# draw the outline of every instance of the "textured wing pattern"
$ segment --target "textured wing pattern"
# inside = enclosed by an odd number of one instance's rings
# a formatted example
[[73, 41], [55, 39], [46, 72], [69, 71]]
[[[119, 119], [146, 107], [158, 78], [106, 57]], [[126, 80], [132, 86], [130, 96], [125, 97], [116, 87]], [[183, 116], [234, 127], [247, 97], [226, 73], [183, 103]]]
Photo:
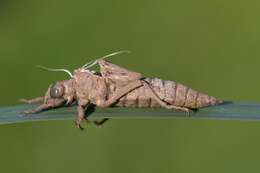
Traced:
[[140, 73], [134, 72], [118, 66], [109, 62], [106, 60], [103, 59], [98, 62], [100, 66], [100, 70], [102, 77], [107, 78], [121, 85], [123, 85], [135, 80], [138, 80], [142, 78], [142, 76]]

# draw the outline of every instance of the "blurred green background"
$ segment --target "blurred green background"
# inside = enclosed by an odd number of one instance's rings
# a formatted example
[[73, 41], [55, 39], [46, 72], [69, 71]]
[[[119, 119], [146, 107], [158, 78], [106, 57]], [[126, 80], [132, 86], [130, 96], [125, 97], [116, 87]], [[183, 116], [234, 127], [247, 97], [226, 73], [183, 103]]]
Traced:
[[[18, 99], [24, 97], [28, 98], [41, 95], [50, 83], [68, 78], [64, 73], [51, 73], [37, 69], [34, 65], [43, 65], [49, 67], [75, 69], [92, 59], [118, 50], [127, 49], [134, 53], [127, 55], [123, 55], [111, 58], [113, 62], [133, 70], [141, 72], [146, 76], [157, 76], [162, 78], [175, 80], [220, 98], [227, 100], [260, 102], [260, 82], [257, 77], [260, 72], [260, 13], [259, 9], [260, 1], [252, 0], [245, 1], [239, 0], [219, 0], [215, 1], [199, 0], [195, 1], [191, 0], [152, 0], [148, 1], [142, 0], [108, 0], [104, 1], [84, 0], [71, 1], [67, 0], [27, 0], [19, 1], [0, 0], [0, 63], [1, 83], [0, 88], [1, 96], [0, 105], [5, 106], [18, 104]], [[83, 132], [73, 127], [73, 121], [58, 121], [5, 125], [0, 126], [0, 172], [40, 173], [45, 172], [92, 172], [119, 172], [132, 173], [155, 172], [165, 173], [174, 172], [182, 173], [211, 172], [259, 172], [260, 144], [260, 122], [197, 120], [181, 119], [165, 120], [112, 120], [100, 130], [91, 125]]]

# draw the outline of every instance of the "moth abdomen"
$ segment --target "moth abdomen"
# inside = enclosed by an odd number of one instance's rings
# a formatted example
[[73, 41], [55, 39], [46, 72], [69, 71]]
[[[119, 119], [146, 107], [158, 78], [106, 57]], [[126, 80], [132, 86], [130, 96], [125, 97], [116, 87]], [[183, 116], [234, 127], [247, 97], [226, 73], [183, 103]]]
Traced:
[[[194, 109], [222, 103], [222, 101], [195, 90], [189, 87], [174, 81], [164, 80], [157, 78], [146, 78], [145, 81], [151, 88], [158, 97], [167, 104], [176, 106], [189, 108]], [[142, 87], [136, 89], [122, 97], [116, 104], [116, 106], [125, 107], [162, 107], [151, 95], [149, 91], [146, 87], [142, 86]]]
[[182, 107], [191, 108], [199, 108], [208, 106], [212, 105], [216, 105], [224, 102], [213, 97], [193, 89], [189, 87], [174, 81], [164, 80], [156, 78], [154, 79], [149, 79], [147, 80], [151, 85], [154, 90], [162, 100], [163, 100], [169, 104]]

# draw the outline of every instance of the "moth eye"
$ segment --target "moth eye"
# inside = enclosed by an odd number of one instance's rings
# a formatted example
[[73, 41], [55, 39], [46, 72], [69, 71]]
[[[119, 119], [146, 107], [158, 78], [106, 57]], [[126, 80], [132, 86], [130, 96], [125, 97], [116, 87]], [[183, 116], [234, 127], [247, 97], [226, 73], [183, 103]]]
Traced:
[[50, 92], [50, 96], [53, 98], [59, 98], [63, 96], [64, 92], [64, 86], [62, 85], [55, 85], [51, 88]]

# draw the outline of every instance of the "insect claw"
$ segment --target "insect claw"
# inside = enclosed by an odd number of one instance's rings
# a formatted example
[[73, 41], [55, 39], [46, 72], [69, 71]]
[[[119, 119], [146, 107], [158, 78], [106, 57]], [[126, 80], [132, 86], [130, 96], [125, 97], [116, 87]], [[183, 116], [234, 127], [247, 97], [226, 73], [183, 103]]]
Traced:
[[19, 102], [30, 104], [30, 101], [26, 99], [22, 98], [18, 100], [20, 101]]
[[187, 109], [189, 110], [185, 111], [188, 117], [192, 117], [193, 113], [195, 113], [196, 110], [191, 109]]
[[66, 104], [67, 106], [71, 104], [72, 103], [68, 100], [67, 99]]
[[80, 125], [79, 124], [79, 129], [82, 131], [85, 129]]
[[68, 97], [67, 102], [66, 100], [66, 105], [68, 105], [72, 104], [73, 100], [73, 97]]
[[23, 118], [24, 117], [28, 117], [32, 116], [33, 112], [32, 110], [29, 110], [21, 112]]
[[80, 129], [82, 132], [84, 129], [78, 121], [75, 121], [75, 124], [76, 128]]

